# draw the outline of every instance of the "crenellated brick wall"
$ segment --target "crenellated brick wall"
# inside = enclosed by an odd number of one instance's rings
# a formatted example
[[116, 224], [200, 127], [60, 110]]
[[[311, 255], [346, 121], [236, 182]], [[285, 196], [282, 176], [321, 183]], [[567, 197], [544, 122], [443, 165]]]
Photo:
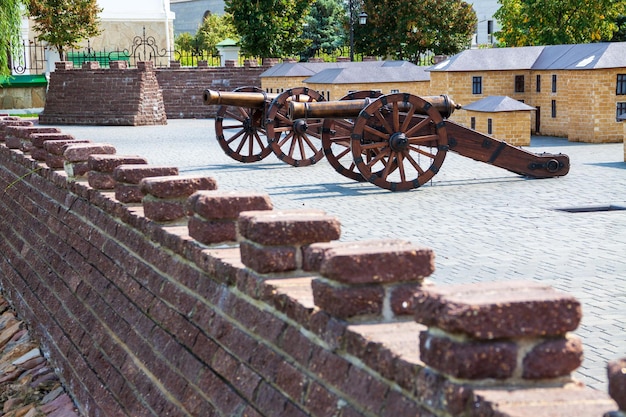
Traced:
[[[174, 167], [151, 167], [139, 156], [119, 155], [108, 145], [52, 136], [42, 143], [22, 129], [21, 150], [7, 148], [4, 119], [0, 123], [0, 178], [4, 192], [0, 200], [0, 284], [7, 298], [32, 328], [80, 411], [88, 416], [427, 416], [602, 416], [625, 404], [575, 382], [570, 375], [580, 363], [582, 349], [579, 340], [571, 335], [581, 319], [580, 305], [575, 298], [547, 287], [525, 282], [440, 287], [427, 279], [434, 269], [435, 254], [430, 249], [399, 240], [340, 242], [341, 226], [335, 218], [317, 210], [276, 210], [267, 194], [242, 190], [225, 193], [211, 177], [179, 175]], [[623, 363], [610, 364], [611, 394], [619, 397], [624, 391]], [[118, 191], [135, 202], [125, 203], [116, 198]], [[36, 149], [43, 159], [31, 157]]]

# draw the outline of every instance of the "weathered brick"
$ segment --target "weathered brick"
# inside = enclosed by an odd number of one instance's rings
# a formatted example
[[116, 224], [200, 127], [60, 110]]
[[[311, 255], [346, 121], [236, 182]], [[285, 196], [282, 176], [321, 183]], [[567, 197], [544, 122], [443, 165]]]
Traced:
[[256, 245], [246, 241], [242, 241], [240, 245], [241, 260], [244, 265], [259, 273], [282, 272], [291, 271], [297, 269], [296, 255], [297, 249], [292, 246], [269, 246], [265, 247]]
[[81, 144], [87, 144], [94, 143], [90, 140], [85, 140], [75, 139], [73, 140], [63, 140], [45, 141], [43, 145], [45, 150], [49, 152], [50, 154], [62, 156], [65, 149], [68, 145]]
[[340, 238], [340, 223], [336, 218], [326, 215], [323, 211], [315, 210], [286, 210], [284, 211], [254, 211], [242, 212], [239, 217], [239, 233], [245, 238], [262, 245], [277, 245], [308, 244], [316, 242], [326, 242]]
[[370, 242], [363, 246], [353, 246], [337, 247], [326, 251], [320, 266], [320, 273], [327, 278], [341, 282], [354, 284], [377, 283], [410, 282], [417, 282], [430, 275], [434, 270], [434, 252], [430, 249], [405, 244], [393, 245], [386, 241], [382, 241], [380, 245]]
[[346, 319], [358, 316], [381, 315], [385, 291], [381, 286], [347, 286], [339, 284], [323, 279], [313, 279], [312, 284], [313, 296], [315, 305], [337, 318]]
[[227, 242], [237, 242], [237, 231], [236, 227], [237, 223], [233, 220], [229, 220], [207, 221], [197, 217], [189, 217], [188, 227], [189, 235], [194, 239], [201, 243], [208, 245]]
[[95, 154], [115, 154], [116, 150], [114, 146], [106, 144], [73, 144], [66, 147], [63, 153], [65, 159], [69, 162], [87, 162], [90, 155]]
[[461, 285], [421, 287], [415, 294], [416, 321], [431, 326], [435, 326], [452, 333], [463, 333], [477, 339], [511, 338], [529, 336], [553, 336], [562, 335], [577, 328], [582, 315], [580, 303], [574, 297], [557, 291], [546, 285], [525, 281], [510, 281], [506, 282], [491, 282]]
[[512, 377], [517, 361], [517, 346], [514, 342], [506, 341], [456, 341], [447, 337], [435, 335], [423, 330], [420, 334], [420, 359], [429, 366], [438, 371], [457, 378], [473, 380], [478, 379], [506, 379]]
[[145, 196], [149, 194], [157, 198], [165, 199], [180, 198], [187, 198], [195, 192], [199, 190], [213, 190], [217, 189], [217, 183], [213, 177], [187, 175], [183, 176], [174, 175], [170, 176], [148, 177], [141, 180], [140, 185]]
[[121, 155], [109, 154], [101, 155], [99, 154], [89, 155], [88, 162], [90, 170], [108, 173], [112, 174], [115, 168], [121, 165], [128, 164], [135, 164], [144, 165], [148, 164], [147, 158], [131, 155]]
[[414, 293], [424, 284], [420, 283], [406, 283], [386, 287], [390, 295], [390, 304], [393, 314], [397, 316], [408, 315], [413, 315], [415, 310], [414, 305]]
[[115, 184], [114, 185], [115, 194], [115, 198], [119, 201], [123, 203], [140, 203], [144, 196], [139, 185], [121, 184], [114, 179]]
[[335, 248], [351, 248], [367, 246], [371, 244], [379, 247], [387, 245], [392, 245], [410, 244], [410, 242], [398, 239], [383, 239], [379, 240], [369, 240], [353, 242], [326, 242], [314, 243], [304, 248], [303, 249], [303, 270], [308, 271], [319, 271], [322, 262], [326, 257], [328, 252], [332, 251]]
[[607, 365], [607, 370], [609, 390], [609, 395], [617, 402], [618, 406], [621, 411], [626, 411], [626, 358], [625, 358], [614, 361], [610, 361]]
[[50, 140], [75, 140], [75, 137], [69, 134], [63, 133], [35, 133], [30, 135], [31, 142], [34, 147], [39, 148], [44, 148], [44, 142]]
[[566, 338], [549, 339], [532, 348], [532, 350], [526, 354], [523, 360], [523, 366], [522, 377], [525, 379], [539, 379], [554, 378], [568, 375], [575, 370], [582, 364], [583, 356], [583, 348], [581, 340], [573, 334]]
[[69, 162], [65, 159], [63, 167], [65, 171], [69, 177], [76, 177], [85, 176], [89, 171], [89, 167], [87, 161], [79, 162]]
[[261, 193], [241, 191], [198, 191], [191, 196], [188, 201], [189, 209], [200, 216], [208, 220], [227, 219], [237, 220], [241, 212], [245, 211], [260, 210], [271, 210], [273, 207], [269, 196], [265, 193]]
[[88, 183], [91, 187], [95, 189], [102, 190], [114, 189], [115, 181], [112, 174], [90, 170], [87, 174]]
[[181, 219], [185, 217], [184, 205], [184, 201], [180, 200], [157, 200], [144, 198], [142, 202], [145, 217], [146, 217], [157, 222], [168, 222]]
[[113, 172], [116, 182], [132, 184], [136, 184], [139, 185], [142, 179], [149, 177], [172, 176], [178, 175], [179, 171], [177, 167], [176, 167], [145, 165], [138, 165], [135, 164], [131, 165], [121, 165], [115, 168]]

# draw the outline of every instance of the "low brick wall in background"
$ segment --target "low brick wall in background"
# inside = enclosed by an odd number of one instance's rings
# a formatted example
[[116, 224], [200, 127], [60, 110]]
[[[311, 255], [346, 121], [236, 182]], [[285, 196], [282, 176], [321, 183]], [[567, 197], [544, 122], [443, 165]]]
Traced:
[[[282, 211], [274, 209], [268, 196], [255, 192], [214, 190], [218, 185], [209, 177], [182, 176], [122, 155], [118, 161], [109, 145], [68, 139], [45, 141], [42, 148], [57, 155], [60, 143], [65, 169], [52, 167], [31, 157], [28, 130], [20, 129], [22, 149], [10, 149], [2, 144], [7, 126], [16, 121], [0, 121], [0, 177], [4, 190], [0, 203], [0, 282], [7, 298], [29, 324], [81, 413], [91, 416], [412, 416], [600, 416], [625, 405], [573, 381], [571, 375], [581, 361], [581, 342], [570, 334], [581, 320], [580, 304], [573, 297], [533, 283], [502, 283], [489, 286], [437, 286], [425, 280], [434, 269], [434, 252], [401, 240], [337, 242], [341, 232], [337, 219], [315, 210]], [[89, 181], [113, 169], [112, 179], [128, 177], [135, 162], [143, 178], [135, 191], [143, 196], [142, 204], [119, 202], [110, 182]], [[609, 368], [612, 394], [620, 396], [626, 384], [623, 366], [616, 362]]]

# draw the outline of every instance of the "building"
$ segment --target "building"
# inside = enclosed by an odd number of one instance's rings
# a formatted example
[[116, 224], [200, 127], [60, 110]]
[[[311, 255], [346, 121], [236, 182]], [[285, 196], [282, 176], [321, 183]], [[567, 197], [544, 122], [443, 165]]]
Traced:
[[261, 76], [261, 84], [263, 89], [269, 92], [281, 92], [288, 88], [305, 86], [318, 91], [328, 100], [337, 100], [351, 92], [362, 90], [375, 90], [385, 94], [397, 92], [405, 92], [420, 95], [429, 95], [429, 80], [430, 76], [425, 67], [417, 66], [407, 61], [374, 61], [348, 62], [290, 62], [279, 64], [264, 72]]
[[[508, 96], [536, 108], [532, 120], [532, 133], [568, 137], [570, 141], [595, 142], [622, 142], [624, 137], [623, 123], [618, 117], [626, 112], [626, 42], [618, 43], [605, 43], [466, 50], [430, 68], [430, 90], [432, 94], [449, 94], [457, 103], [468, 104], [489, 96]], [[457, 111], [453, 117], [458, 121], [469, 126], [467, 112]]]
[[170, 0], [172, 10], [176, 15], [176, 20], [174, 24], [174, 35], [177, 36], [183, 33], [188, 33], [195, 34], [207, 13], [220, 14], [224, 13], [225, 2], [222, 0]]
[[500, 26], [493, 16], [500, 6], [497, 0], [476, 0], [471, 3], [477, 17], [477, 23], [475, 33], [472, 42], [472, 47], [477, 47], [481, 45], [494, 45], [497, 41], [494, 35], [494, 33], [500, 30]]

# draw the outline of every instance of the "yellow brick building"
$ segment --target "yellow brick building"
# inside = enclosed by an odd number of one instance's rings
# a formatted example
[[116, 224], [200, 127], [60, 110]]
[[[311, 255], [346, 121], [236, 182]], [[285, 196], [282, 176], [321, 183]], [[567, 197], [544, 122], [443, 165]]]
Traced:
[[466, 113], [469, 120], [469, 126], [473, 129], [501, 140], [515, 146], [529, 146], [531, 137], [530, 125], [531, 123], [531, 114], [535, 109], [532, 107], [506, 96], [491, 96], [470, 104], [464, 107]]
[[[528, 104], [537, 110], [531, 114], [531, 133], [555, 136], [565, 136], [571, 141], [597, 143], [620, 142], [624, 140], [624, 122], [619, 120], [619, 116], [626, 113], [626, 43], [607, 43], [468, 50], [454, 56], [432, 67], [430, 91], [434, 94], [447, 93], [459, 104], [471, 103], [492, 95], [505, 95]], [[469, 118], [467, 112], [460, 110], [452, 118], [469, 126]]]

